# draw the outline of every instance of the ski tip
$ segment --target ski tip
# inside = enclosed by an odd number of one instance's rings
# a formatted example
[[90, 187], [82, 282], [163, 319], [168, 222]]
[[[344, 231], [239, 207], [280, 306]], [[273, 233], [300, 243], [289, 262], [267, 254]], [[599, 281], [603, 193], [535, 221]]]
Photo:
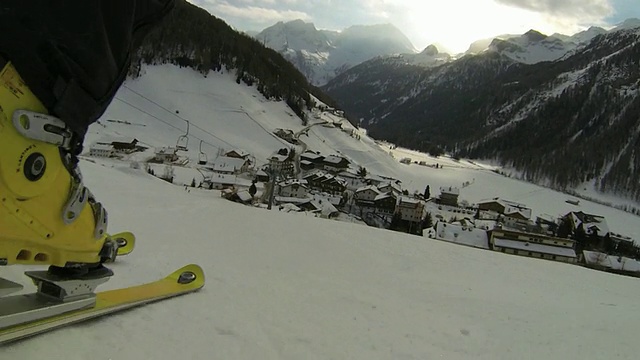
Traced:
[[205, 277], [203, 269], [199, 265], [195, 264], [189, 264], [175, 271], [167, 277], [185, 286], [196, 288], [200, 288], [204, 286], [205, 282]]

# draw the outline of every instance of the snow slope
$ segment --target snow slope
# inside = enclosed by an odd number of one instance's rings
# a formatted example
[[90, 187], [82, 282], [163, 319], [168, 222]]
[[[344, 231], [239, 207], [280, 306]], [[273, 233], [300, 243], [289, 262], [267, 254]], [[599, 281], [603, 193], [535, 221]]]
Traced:
[[[204, 141], [202, 149], [211, 161], [219, 150], [243, 149], [255, 157], [258, 164], [265, 164], [268, 156], [280, 148], [291, 145], [273, 134], [274, 129], [281, 128], [298, 131], [304, 128], [300, 119], [282, 102], [267, 101], [253, 88], [236, 84], [234, 75], [229, 73], [212, 73], [206, 78], [194, 71], [169, 65], [145, 67], [146, 74], [139, 79], [127, 81], [117, 94], [116, 98], [98, 124], [91, 126], [85, 142], [86, 146], [106, 136], [133, 136], [149, 147], [175, 146], [178, 137], [186, 132], [186, 120], [190, 121], [189, 151], [180, 153], [195, 163], [198, 159], [200, 139]], [[457, 161], [446, 157], [435, 159], [420, 153], [400, 148], [391, 150], [388, 146], [379, 145], [361, 130], [356, 130], [345, 120], [328, 112], [315, 112], [309, 116], [310, 122], [342, 122], [344, 131], [334, 127], [315, 126], [309, 129], [308, 136], [300, 136], [310, 150], [319, 151], [324, 155], [340, 154], [351, 160], [356, 168], [360, 166], [366, 167], [369, 173], [393, 177], [402, 181], [402, 186], [410, 192], [423, 192], [427, 184], [433, 189], [448, 186], [462, 187], [460, 198], [472, 203], [485, 199], [499, 197], [526, 204], [533, 209], [533, 216], [540, 214], [560, 215], [576, 209], [605, 216], [612, 230], [640, 240], [640, 226], [635, 216], [601, 205], [583, 201], [580, 209], [564, 202], [568, 197], [558, 192], [521, 181], [506, 178], [493, 172], [494, 167], [464, 160]], [[408, 156], [415, 162], [423, 161], [427, 164], [438, 164], [440, 168], [400, 164], [399, 160]], [[111, 122], [106, 119], [128, 120], [132, 125]], [[360, 135], [359, 140], [348, 134], [352, 129]], [[615, 203], [615, 199], [608, 196], [604, 199]], [[432, 190], [432, 196], [438, 196], [436, 190]], [[189, 183], [193, 177], [187, 176]]]
[[[138, 249], [112, 266], [117, 275], [102, 290], [151, 280], [187, 262], [203, 264], [208, 281], [203, 291], [81, 325], [74, 326], [2, 348], [3, 358], [34, 359], [46, 352], [48, 358], [81, 359], [163, 359], [186, 358], [254, 359], [401, 358], [491, 359], [502, 358], [535, 359], [608, 358], [613, 350], [621, 358], [634, 358], [640, 349], [636, 339], [640, 293], [636, 279], [597, 272], [575, 266], [505, 255], [363, 226], [252, 208], [226, 202], [213, 192], [195, 190], [190, 193], [125, 166], [107, 167], [82, 161], [87, 184], [111, 212], [111, 229], [132, 229], [138, 236]], [[25, 268], [14, 266], [2, 273], [29, 285], [19, 273]]]
[[[517, 257], [359, 225], [243, 206], [221, 199], [219, 192], [193, 189], [189, 192], [130, 167], [127, 162], [81, 160], [80, 164], [86, 184], [110, 212], [110, 231], [131, 230], [138, 236], [136, 251], [111, 265], [117, 275], [100, 290], [136, 284], [158, 278], [186, 263], [196, 262], [204, 266], [208, 284], [200, 292], [57, 331], [2, 348], [2, 359], [33, 359], [45, 356], [54, 359], [302, 359], [432, 359], [541, 359], [594, 358], [635, 358], [640, 350], [636, 332], [640, 310], [638, 280], [553, 262]], [[255, 152], [281, 146], [264, 128], [301, 126], [282, 104], [262, 100], [252, 89], [234, 84], [232, 76], [212, 74], [205, 79], [188, 70], [164, 66], [148, 68], [146, 76], [125, 85], [192, 121], [197, 126], [233, 145]], [[473, 181], [461, 190], [461, 197], [471, 201], [496, 195], [527, 203], [537, 211], [553, 214], [565, 211], [563, 194], [496, 175], [480, 165], [445, 158], [433, 159], [401, 149], [384, 149], [365, 136], [359, 141], [339, 130], [316, 126], [302, 139], [323, 152], [333, 147], [376, 172], [387, 172], [404, 180], [405, 186], [422, 190], [426, 182], [435, 190], [439, 184]], [[158, 146], [174, 141], [181, 132], [125, 104], [122, 99], [172, 125], [183, 121], [123, 88], [99, 125], [92, 126], [90, 139], [112, 134], [136, 136], [141, 142]], [[612, 229], [639, 238], [637, 217], [586, 202], [581, 209], [605, 215]], [[2, 276], [31, 286], [21, 272], [31, 267], [14, 266], [3, 269]], [[398, 154], [441, 164], [442, 169], [400, 164]], [[138, 125], [107, 122], [117, 116]], [[213, 145], [227, 146], [207, 137]], [[194, 130], [193, 136], [210, 136]]]

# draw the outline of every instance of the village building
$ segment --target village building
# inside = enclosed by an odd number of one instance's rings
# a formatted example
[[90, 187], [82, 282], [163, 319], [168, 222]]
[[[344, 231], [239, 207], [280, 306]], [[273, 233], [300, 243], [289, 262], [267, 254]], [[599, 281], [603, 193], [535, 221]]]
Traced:
[[271, 179], [265, 170], [260, 170], [255, 173], [254, 181], [259, 182], [265, 183], [269, 181]]
[[557, 229], [558, 225], [556, 220], [553, 216], [546, 214], [541, 214], [536, 217], [536, 219], [535, 224], [539, 227], [542, 232], [549, 234], [554, 234]]
[[373, 203], [375, 208], [377, 212], [383, 213], [391, 215], [396, 211], [397, 197], [392, 193], [385, 193], [379, 195], [374, 198]]
[[110, 157], [114, 156], [114, 150], [112, 146], [112, 145], [99, 144], [95, 144], [90, 147], [89, 154], [89, 156], [96, 157], [110, 158]]
[[323, 167], [323, 164], [324, 156], [321, 155], [311, 151], [306, 151], [300, 155], [301, 162], [305, 161], [304, 162], [312, 165], [312, 168], [317, 168], [319, 169]]
[[211, 170], [216, 173], [223, 174], [238, 174], [243, 173], [248, 171], [249, 167], [249, 160], [241, 158], [222, 156], [217, 157], [211, 165]]
[[279, 183], [278, 194], [283, 197], [306, 198], [308, 194], [308, 189], [305, 181], [301, 181], [296, 179], [290, 179], [292, 180], [287, 180]]
[[571, 229], [571, 233], [575, 232], [581, 226], [586, 235], [596, 235], [600, 237], [607, 235], [610, 231], [605, 218], [602, 216], [588, 214], [581, 211], [579, 212], [570, 212], [563, 217], [564, 220], [569, 222]]
[[387, 193], [394, 194], [396, 197], [401, 195], [402, 193], [402, 189], [400, 185], [396, 182], [392, 181], [384, 184], [378, 185], [378, 190], [383, 193]]
[[335, 206], [331, 202], [320, 199], [313, 199], [297, 205], [300, 208], [306, 211], [318, 214], [320, 217], [329, 219], [337, 217], [339, 214], [339, 212]]
[[250, 154], [242, 150], [238, 149], [234, 149], [225, 153], [224, 156], [234, 158], [236, 158], [248, 160], [250, 156]]
[[585, 251], [583, 253], [583, 261], [586, 267], [602, 271], [604, 271], [631, 276], [640, 277], [640, 261], [635, 259], [623, 256], [616, 256], [594, 251]]
[[281, 176], [287, 178], [294, 176], [295, 168], [294, 160], [292, 154], [293, 154], [288, 148], [283, 148], [273, 153], [268, 159], [270, 169]]
[[179, 158], [176, 152], [176, 149], [172, 147], [164, 147], [159, 150], [156, 151], [153, 161], [163, 163], [168, 163], [173, 162], [178, 160]]
[[315, 165], [311, 162], [307, 160], [301, 160], [300, 163], [300, 169], [306, 171], [310, 171], [316, 168]]
[[281, 129], [279, 128], [274, 130], [274, 134], [280, 138], [281, 138], [291, 143], [297, 143], [297, 142], [294, 136], [294, 132], [292, 130], [288, 129]]
[[356, 203], [360, 205], [364, 205], [373, 206], [375, 199], [381, 195], [385, 194], [379, 190], [376, 186], [370, 185], [366, 186], [360, 188], [356, 190], [353, 197]]
[[219, 174], [214, 174], [203, 182], [203, 187], [211, 189], [222, 190], [224, 189], [235, 188], [237, 182], [237, 178], [235, 175], [225, 174], [217, 173]]
[[440, 196], [436, 199], [436, 203], [449, 206], [456, 207], [458, 206], [459, 188], [450, 186], [448, 187], [440, 187]]
[[485, 200], [478, 203], [478, 209], [481, 211], [493, 211], [508, 217], [525, 221], [531, 219], [532, 214], [532, 210], [524, 205], [511, 201], [498, 198], [493, 198], [495, 199]]
[[404, 196], [403, 196], [398, 199], [398, 202], [396, 208], [396, 213], [400, 214], [400, 219], [404, 221], [415, 222], [413, 223], [421, 222], [426, 215], [426, 212], [424, 204], [422, 201]]
[[339, 173], [348, 169], [349, 161], [342, 157], [332, 155], [327, 157], [323, 159], [323, 164], [324, 170], [329, 171], [335, 173]]
[[338, 174], [338, 176], [346, 181], [347, 189], [354, 191], [360, 188], [368, 185], [369, 183], [368, 177], [363, 177], [350, 171], [343, 171]]
[[127, 154], [132, 153], [138, 150], [137, 144], [139, 143], [138, 139], [130, 137], [106, 137], [98, 141], [97, 140], [97, 145], [110, 145], [115, 153], [122, 153]]
[[322, 192], [326, 192], [331, 194], [342, 195], [346, 189], [346, 182], [345, 180], [328, 173], [321, 171], [315, 171], [304, 176], [303, 178], [311, 189], [317, 190]]
[[577, 256], [575, 250], [575, 240], [546, 236], [541, 234], [537, 234], [521, 232], [504, 229], [495, 229], [490, 232], [490, 247], [495, 251], [510, 254], [550, 260], [569, 263], [577, 263]]

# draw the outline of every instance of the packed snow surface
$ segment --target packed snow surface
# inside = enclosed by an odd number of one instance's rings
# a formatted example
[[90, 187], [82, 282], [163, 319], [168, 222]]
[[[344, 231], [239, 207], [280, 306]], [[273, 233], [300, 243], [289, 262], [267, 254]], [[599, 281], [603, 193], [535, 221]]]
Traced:
[[[110, 266], [117, 274], [98, 290], [134, 285], [160, 278], [187, 263], [201, 264], [208, 280], [202, 291], [38, 336], [2, 348], [2, 359], [35, 359], [44, 356], [54, 359], [430, 359], [499, 359], [636, 358], [640, 350], [636, 333], [640, 319], [640, 289], [638, 279], [599, 272], [577, 266], [515, 256], [349, 223], [240, 205], [220, 198], [220, 192], [171, 185], [123, 162], [85, 159], [80, 164], [86, 184], [109, 211], [111, 232], [131, 230], [138, 238], [136, 250]], [[164, 111], [123, 87], [116, 97], [139, 108], [135, 109], [116, 99], [99, 124], [93, 125], [87, 144], [107, 135], [133, 136], [149, 147], [171, 145], [186, 128], [174, 129], [148, 114], [180, 127], [184, 122], [170, 113], [176, 111], [193, 122], [190, 135], [205, 139], [214, 146], [245, 149], [261, 161], [284, 143], [269, 134], [272, 129], [285, 126], [296, 131], [303, 127], [282, 103], [264, 101], [255, 90], [235, 84], [232, 74], [211, 74], [206, 79], [188, 70], [164, 66], [148, 68], [146, 76], [125, 85], [172, 111]], [[404, 188], [421, 191], [429, 183], [433, 193], [442, 186], [460, 186], [460, 198], [473, 202], [497, 196], [529, 205], [536, 213], [561, 214], [578, 208], [565, 202], [564, 194], [494, 174], [489, 166], [446, 158], [434, 159], [406, 150], [384, 148], [363, 134], [359, 140], [338, 129], [315, 126], [302, 138], [310, 148], [326, 153], [339, 151], [371, 172], [401, 178]], [[638, 218], [614, 209], [583, 201], [580, 210], [605, 216], [612, 230], [638, 239], [640, 235]], [[12, 266], [3, 269], [2, 276], [24, 284], [28, 293], [33, 289], [22, 272], [32, 267]], [[399, 164], [399, 159], [407, 156], [443, 167], [436, 169], [427, 166]], [[198, 156], [198, 140], [191, 139], [189, 157]], [[125, 120], [138, 126], [105, 121], [109, 118]], [[220, 138], [210, 138], [195, 125]]]

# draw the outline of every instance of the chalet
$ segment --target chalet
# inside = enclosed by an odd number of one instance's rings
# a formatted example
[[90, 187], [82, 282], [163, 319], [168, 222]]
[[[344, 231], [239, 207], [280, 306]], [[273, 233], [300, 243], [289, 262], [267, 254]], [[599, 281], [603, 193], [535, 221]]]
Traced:
[[139, 141], [137, 139], [129, 137], [122, 137], [116, 138], [106, 137], [96, 142], [96, 144], [101, 145], [109, 145], [113, 147], [113, 151], [117, 153], [131, 153], [137, 150], [137, 145]]
[[225, 189], [234, 188], [237, 182], [237, 177], [234, 175], [226, 174], [222, 174], [218, 173], [211, 176], [211, 178], [206, 180], [203, 183], [203, 187], [207, 187], [210, 189], [215, 189], [220, 190]]
[[400, 185], [396, 182], [390, 182], [380, 185], [378, 185], [378, 190], [383, 193], [388, 193], [393, 194], [396, 196], [400, 196], [402, 193], [402, 189]]
[[303, 211], [301, 208], [291, 203], [283, 203], [278, 205], [278, 207], [280, 211], [289, 213], [290, 212], [299, 212]]
[[532, 215], [532, 210], [524, 205], [507, 200], [496, 198], [493, 199], [482, 201], [478, 203], [478, 209], [482, 211], [493, 211], [503, 215], [506, 217], [509, 217], [521, 220], [529, 220]]
[[275, 129], [274, 134], [280, 138], [284, 139], [285, 140], [290, 143], [296, 144], [298, 142], [293, 131], [289, 129], [283, 129], [277, 128], [279, 129]]
[[90, 147], [89, 154], [89, 156], [95, 157], [99, 157], [108, 158], [113, 156], [114, 154], [114, 150], [112, 145], [99, 144], [95, 144]]
[[450, 206], [457, 207], [458, 205], [459, 189], [456, 187], [440, 187], [440, 196], [436, 199], [436, 203]]
[[318, 171], [308, 174], [303, 178], [307, 183], [309, 187], [315, 190], [326, 192], [333, 194], [341, 195], [346, 189], [346, 182], [345, 180], [330, 174], [321, 171]]
[[343, 171], [338, 174], [338, 176], [344, 179], [346, 183], [348, 189], [354, 191], [369, 184], [369, 181], [367, 177], [363, 177], [354, 173], [350, 171]]
[[564, 216], [562, 220], [568, 220], [571, 228], [572, 233], [581, 226], [587, 235], [596, 235], [600, 237], [603, 237], [610, 232], [605, 218], [601, 216], [588, 214], [581, 211], [579, 212], [571, 212]]
[[405, 221], [414, 222], [421, 222], [426, 214], [425, 206], [423, 202], [419, 200], [402, 196], [399, 199], [396, 208], [396, 213], [400, 214], [400, 219]]
[[176, 152], [176, 149], [172, 147], [164, 147], [157, 151], [156, 152], [154, 157], [154, 161], [162, 163], [168, 162], [172, 162], [177, 161], [179, 157], [178, 156]]
[[287, 180], [279, 183], [279, 190], [278, 192], [280, 196], [285, 197], [302, 198], [306, 198], [308, 193], [308, 189], [304, 181], [302, 181], [295, 179]]
[[493, 229], [489, 238], [490, 248], [495, 251], [510, 254], [557, 261], [569, 263], [577, 263], [577, 256], [575, 250], [575, 243], [573, 240], [553, 237], [543, 235], [500, 229]]
[[378, 212], [389, 214], [393, 214], [396, 208], [397, 200], [396, 196], [393, 194], [386, 193], [376, 196], [374, 200], [373, 199], [374, 206]]
[[121, 138], [117, 139], [114, 139], [111, 144], [116, 152], [121, 152], [128, 153], [132, 152], [136, 150], [136, 147], [139, 141], [137, 139], [133, 138]]
[[326, 218], [334, 218], [338, 216], [339, 212], [335, 206], [328, 200], [319, 198], [314, 198], [316, 199], [309, 201], [312, 205], [319, 209], [319, 213], [321, 217]]
[[224, 156], [232, 158], [236, 158], [248, 160], [250, 156], [250, 154], [242, 150], [236, 149], [235, 149], [225, 153]]
[[309, 171], [314, 169], [316, 168], [314, 164], [311, 162], [307, 160], [301, 160], [300, 162], [300, 166], [301, 170]]
[[322, 155], [309, 151], [303, 152], [300, 157], [302, 161], [307, 161], [315, 166], [319, 168], [322, 167], [324, 158]]
[[286, 148], [283, 148], [273, 153], [268, 159], [269, 165], [272, 171], [274, 171], [284, 177], [293, 177], [294, 173], [294, 165], [293, 152]]
[[370, 185], [368, 186], [362, 187], [356, 190], [353, 197], [356, 202], [361, 205], [364, 204], [369, 205], [373, 205], [376, 197], [385, 194], [379, 190], [376, 186]]
[[249, 165], [249, 160], [241, 158], [222, 156], [220, 156], [214, 160], [212, 164], [212, 171], [216, 173], [223, 174], [238, 174], [243, 173], [248, 171]]
[[265, 183], [269, 181], [270, 180], [269, 176], [265, 170], [260, 170], [256, 172], [254, 180], [257, 182], [261, 182]]
[[367, 180], [367, 184], [378, 186], [385, 183], [392, 181], [396, 181], [397, 180], [388, 177], [384, 177], [377, 175], [373, 175], [369, 174], [366, 178]]
[[640, 277], [640, 261], [629, 257], [612, 255], [595, 251], [585, 251], [583, 253], [583, 261], [587, 267], [598, 270], [638, 277]]
[[332, 172], [337, 173], [347, 170], [349, 164], [349, 161], [342, 157], [332, 155], [324, 158], [323, 163], [324, 170]]
[[230, 188], [226, 188], [221, 191], [221, 196], [231, 201], [247, 205], [249, 205], [253, 202], [253, 198], [250, 193], [246, 190], [241, 190], [237, 191], [236, 189]]

